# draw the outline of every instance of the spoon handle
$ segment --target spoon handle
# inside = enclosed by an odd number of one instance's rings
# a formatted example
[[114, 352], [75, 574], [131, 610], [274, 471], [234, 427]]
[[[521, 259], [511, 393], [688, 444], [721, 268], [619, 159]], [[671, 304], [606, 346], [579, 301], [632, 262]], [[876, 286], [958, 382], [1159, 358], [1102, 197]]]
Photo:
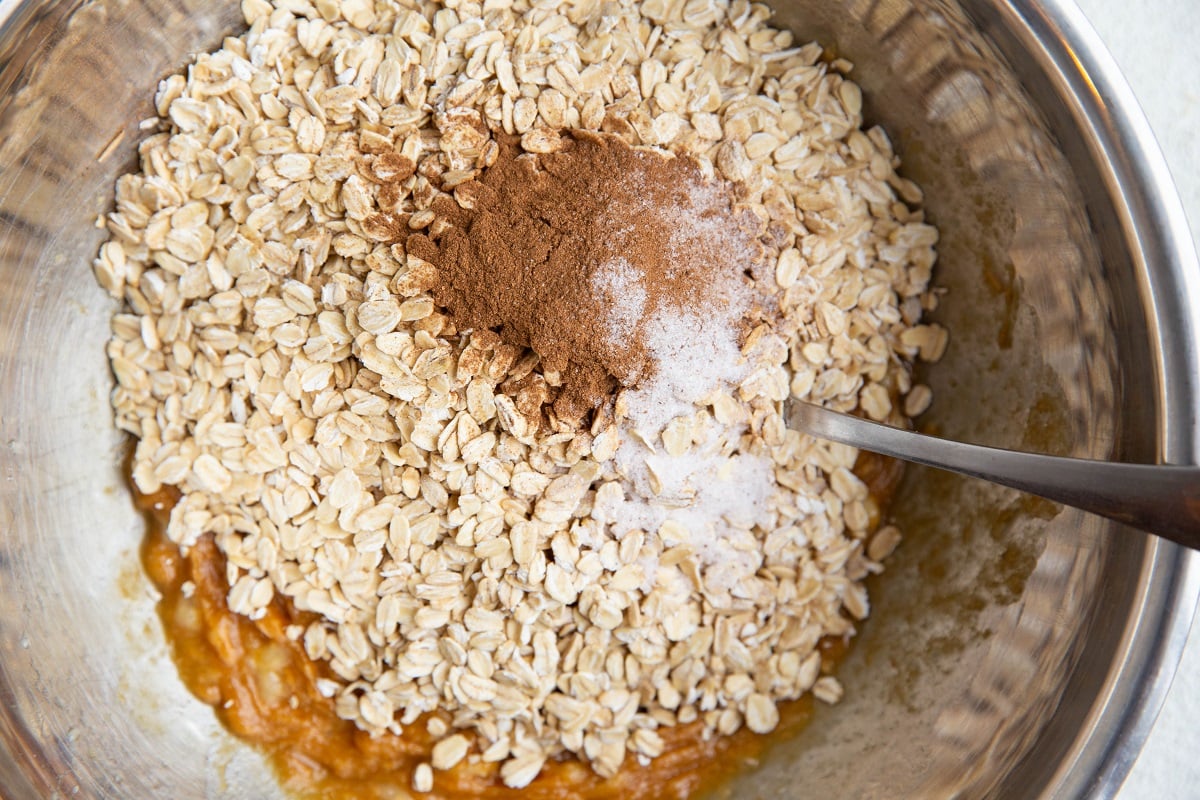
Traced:
[[789, 426], [811, 435], [916, 463], [986, 480], [1105, 517], [1159, 536], [1200, 551], [1200, 467], [1190, 466], [1130, 464], [1040, 455], [957, 442], [903, 430], [805, 403], [793, 403], [789, 413]]

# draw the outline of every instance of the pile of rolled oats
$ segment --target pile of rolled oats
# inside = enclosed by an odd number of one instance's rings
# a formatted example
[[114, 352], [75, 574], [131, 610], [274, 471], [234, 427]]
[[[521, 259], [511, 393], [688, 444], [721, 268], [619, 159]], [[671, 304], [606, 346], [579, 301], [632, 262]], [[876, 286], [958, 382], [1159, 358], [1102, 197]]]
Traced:
[[[820, 675], [819, 639], [848, 635], [869, 610], [862, 582], [900, 538], [892, 526], [871, 532], [872, 497], [852, 471], [857, 452], [788, 430], [782, 410], [790, 396], [893, 421], [925, 410], [930, 392], [910, 383], [909, 362], [940, 357], [947, 335], [918, 320], [936, 301], [928, 287], [937, 232], [922, 220], [919, 188], [894, 173], [898, 163], [882, 130], [862, 130], [860, 89], [843, 76], [851, 66], [766, 25], [768, 8], [738, 0], [444, 0], [242, 0], [249, 30], [159, 84], [158, 129], [140, 145], [140, 172], [122, 177], [95, 274], [126, 307], [115, 317], [109, 353], [118, 384], [112, 396], [120, 426], [138, 437], [133, 478], [144, 493], [172, 484], [181, 491], [167, 534], [184, 548], [211, 532], [227, 560], [230, 608], [253, 619], [279, 594], [320, 619], [289, 632], [339, 677], [320, 683], [343, 717], [372, 732], [395, 731], [438, 709], [432, 769], [447, 770], [465, 759], [498, 762], [509, 787], [528, 784], [547, 759], [573, 752], [603, 776], [615, 773], [628, 753], [645, 762], [662, 752], [661, 728], [700, 721], [707, 733], [768, 732], [778, 723], [777, 702], [807, 693], [834, 703], [843, 691], [834, 677]], [[397, 219], [414, 231], [436, 224], [429, 203], [477, 176], [497, 156], [496, 131], [518, 134], [528, 152], [551, 152], [567, 128], [611, 131], [632, 144], [694, 157], [706, 171], [737, 183], [778, 244], [774, 278], [780, 317], [747, 336], [745, 380], [695, 399], [695, 413], [638, 437], [686, 456], [694, 424], [719, 425], [725, 449], [767, 464], [762, 504], [750, 525], [724, 520], [745, 572], [712, 582], [684, 526], [668, 519], [655, 530], [625, 529], [592, 509], [629, 489], [617, 452], [628, 435], [621, 397], [586, 430], [532, 420], [502, 385], [537, 369], [537, 359], [484, 332], [458, 331], [427, 293], [431, 266], [394, 243]], [[422, 764], [415, 783], [427, 789], [431, 771]]]

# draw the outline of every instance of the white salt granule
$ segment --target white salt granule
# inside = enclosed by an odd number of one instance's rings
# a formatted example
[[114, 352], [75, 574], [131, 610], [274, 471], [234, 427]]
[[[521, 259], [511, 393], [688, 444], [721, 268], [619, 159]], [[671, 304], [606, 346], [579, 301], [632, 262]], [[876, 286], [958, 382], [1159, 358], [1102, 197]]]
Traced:
[[[696, 412], [696, 402], [723, 384], [737, 385], [745, 376], [748, 369], [735, 339], [734, 324], [728, 309], [715, 308], [708, 312], [663, 308], [647, 321], [642, 334], [654, 366], [649, 377], [625, 395], [630, 424], [648, 438], [656, 437], [671, 419]], [[737, 308], [737, 316], [741, 317], [741, 308]]]
[[[670, 519], [685, 527], [707, 581], [714, 588], [735, 593], [738, 582], [754, 574], [761, 565], [761, 548], [755, 546], [752, 527], [766, 523], [770, 513], [768, 502], [776, 483], [771, 459], [737, 452], [745, 426], [721, 426], [709, 417], [697, 442], [684, 454], [672, 457], [661, 446], [661, 431], [671, 420], [696, 414], [699, 402], [718, 388], [734, 388], [748, 375], [749, 365], [738, 347], [736, 329], [746, 305], [744, 301], [712, 308], [705, 313], [662, 307], [644, 324], [643, 335], [653, 362], [652, 376], [624, 394], [627, 417], [621, 421], [621, 443], [615, 456], [617, 469], [624, 478], [626, 498], [613, 508], [598, 508], [592, 513], [611, 523], [618, 538], [634, 528], [654, 532]], [[647, 568], [647, 583], [652, 586], [656, 570]], [[655, 444], [653, 453], [642, 440]]]
[[[614, 258], [598, 266], [591, 277], [594, 296], [609, 313], [607, 335], [614, 344], [639, 334], [651, 360], [648, 377], [622, 395], [626, 415], [619, 420], [620, 444], [614, 458], [624, 492], [623, 499], [598, 499], [592, 514], [619, 538], [635, 528], [654, 534], [668, 521], [685, 531], [685, 543], [692, 547], [710, 591], [738, 593], [738, 586], [760, 569], [763, 556], [753, 531], [771, 523], [770, 500], [776, 486], [772, 459], [740, 452], [745, 425], [721, 426], [698, 405], [716, 390], [732, 391], [748, 376], [751, 367], [737, 343], [740, 324], [756, 299], [743, 274], [761, 258], [761, 250], [732, 217], [727, 186], [697, 178], [688, 185], [676, 206], [667, 208], [647, 202], [644, 214], [661, 218], [670, 232], [665, 251], [672, 281], [694, 280], [697, 296], [680, 305], [664, 300], [650, 308], [643, 276], [626, 258]], [[678, 456], [666, 452], [661, 437], [665, 425], [681, 417], [691, 421], [692, 447]], [[645, 588], [687, 585], [677, 567], [662, 571], [655, 563], [644, 563]]]
[[600, 264], [591, 275], [591, 287], [593, 294], [608, 311], [606, 336], [609, 342], [615, 345], [626, 343], [635, 335], [645, 310], [647, 295], [640, 272], [625, 258], [617, 257]]

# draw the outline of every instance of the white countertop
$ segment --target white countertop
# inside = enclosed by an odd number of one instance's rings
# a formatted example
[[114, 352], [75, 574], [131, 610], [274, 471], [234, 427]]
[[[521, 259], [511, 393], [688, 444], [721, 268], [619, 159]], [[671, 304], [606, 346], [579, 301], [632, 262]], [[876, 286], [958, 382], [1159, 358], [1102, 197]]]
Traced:
[[[1200, 243], [1200, 84], [1200, 45], [1194, 36], [1200, 28], [1200, 3], [1196, 0], [1076, 0], [1116, 59], [1149, 120], [1167, 160], [1190, 221], [1194, 240]], [[1200, 797], [1200, 625], [1194, 625], [1182, 660], [1161, 713], [1142, 752], [1118, 796], [1118, 800], [1181, 800]]]

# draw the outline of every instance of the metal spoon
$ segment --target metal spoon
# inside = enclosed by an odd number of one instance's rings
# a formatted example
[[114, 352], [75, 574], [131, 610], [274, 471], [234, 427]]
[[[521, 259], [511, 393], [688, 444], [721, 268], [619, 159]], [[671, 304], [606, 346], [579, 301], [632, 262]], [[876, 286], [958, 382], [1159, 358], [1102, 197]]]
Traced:
[[899, 429], [798, 401], [789, 408], [789, 426], [811, 435], [900, 459], [985, 480], [1078, 508], [1166, 538], [1191, 549], [1200, 550], [1200, 467], [1119, 463], [1040, 455], [962, 443]]

